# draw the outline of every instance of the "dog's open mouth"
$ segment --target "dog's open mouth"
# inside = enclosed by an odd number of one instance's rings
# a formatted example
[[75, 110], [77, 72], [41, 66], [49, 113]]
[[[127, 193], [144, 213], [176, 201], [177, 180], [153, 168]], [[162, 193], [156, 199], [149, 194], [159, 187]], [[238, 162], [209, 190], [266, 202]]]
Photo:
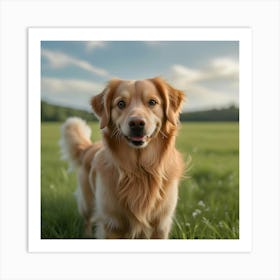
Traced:
[[125, 137], [129, 143], [133, 144], [135, 146], [140, 147], [144, 145], [145, 144], [148, 137], [146, 136], [125, 136]]

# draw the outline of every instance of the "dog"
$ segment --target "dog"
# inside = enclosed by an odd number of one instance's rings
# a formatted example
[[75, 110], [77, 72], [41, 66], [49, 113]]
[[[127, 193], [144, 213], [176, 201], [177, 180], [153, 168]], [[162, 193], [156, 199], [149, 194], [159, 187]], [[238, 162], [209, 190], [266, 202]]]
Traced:
[[60, 141], [63, 159], [68, 160], [73, 167], [78, 169], [78, 187], [76, 193], [78, 208], [85, 221], [85, 235], [92, 236], [92, 224], [95, 223], [95, 237], [102, 239], [167, 239], [170, 232], [178, 197], [178, 185], [184, 171], [184, 163], [182, 155], [175, 149], [175, 140], [179, 126], [179, 115], [184, 99], [184, 92], [174, 88], [161, 78], [157, 77], [149, 79], [133, 81], [114, 79], [109, 82], [103, 92], [93, 97], [91, 101], [92, 109], [99, 120], [102, 137], [102, 141], [93, 143], [90, 139], [91, 129], [83, 120], [76, 117], [72, 117], [66, 120], [62, 127], [62, 137]]

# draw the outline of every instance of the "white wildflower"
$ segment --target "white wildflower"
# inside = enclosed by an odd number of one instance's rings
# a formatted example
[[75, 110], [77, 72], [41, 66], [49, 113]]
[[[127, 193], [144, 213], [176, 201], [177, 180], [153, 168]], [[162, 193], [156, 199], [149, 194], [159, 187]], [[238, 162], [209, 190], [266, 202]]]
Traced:
[[205, 208], [206, 205], [205, 204], [201, 199], [198, 203], [198, 206], [200, 206], [204, 208]]
[[199, 215], [200, 215], [202, 211], [199, 209], [195, 209], [195, 210], [192, 214], [193, 218], [194, 218]]

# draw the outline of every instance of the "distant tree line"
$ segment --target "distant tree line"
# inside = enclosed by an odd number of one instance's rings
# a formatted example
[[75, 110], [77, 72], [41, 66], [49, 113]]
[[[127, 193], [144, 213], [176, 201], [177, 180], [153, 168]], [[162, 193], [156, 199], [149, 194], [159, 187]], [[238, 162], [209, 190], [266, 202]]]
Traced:
[[93, 113], [87, 112], [87, 111], [70, 108], [53, 105], [43, 101], [41, 103], [41, 121], [44, 122], [60, 122], [65, 121], [68, 117], [75, 116], [79, 117], [87, 121], [92, 121], [97, 120]]
[[[56, 106], [58, 105], [53, 105], [43, 101], [41, 103], [41, 122], [61, 122], [65, 121], [68, 117], [75, 116], [79, 117], [87, 121], [98, 121], [94, 114], [83, 110], [79, 110], [71, 108]], [[209, 121], [239, 121], [239, 110], [236, 106], [232, 106], [222, 109], [216, 109], [201, 111], [182, 113], [179, 119], [183, 122], [188, 121], [204, 121], [202, 122]]]
[[219, 121], [234, 121], [238, 122], [239, 120], [239, 110], [240, 109], [233, 105], [227, 108], [217, 109], [206, 110], [202, 111], [190, 112], [181, 114], [180, 119], [182, 122], [187, 121], [201, 121], [205, 122], [210, 121], [208, 122]]

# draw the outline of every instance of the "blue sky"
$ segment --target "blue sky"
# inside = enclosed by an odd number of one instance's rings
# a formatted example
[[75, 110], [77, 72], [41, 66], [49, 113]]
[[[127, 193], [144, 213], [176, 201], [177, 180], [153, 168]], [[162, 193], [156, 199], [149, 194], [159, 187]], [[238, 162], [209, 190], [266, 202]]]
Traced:
[[213, 108], [221, 108], [232, 104], [239, 105], [239, 45], [237, 41], [129, 41], [41, 41], [41, 94], [42, 100], [54, 104], [76, 108], [90, 110], [89, 101], [91, 97], [101, 92], [109, 79], [116, 77], [123, 79], [142, 79], [160, 76], [164, 78], [173, 86], [184, 91], [187, 97], [183, 110], [190, 111]]

